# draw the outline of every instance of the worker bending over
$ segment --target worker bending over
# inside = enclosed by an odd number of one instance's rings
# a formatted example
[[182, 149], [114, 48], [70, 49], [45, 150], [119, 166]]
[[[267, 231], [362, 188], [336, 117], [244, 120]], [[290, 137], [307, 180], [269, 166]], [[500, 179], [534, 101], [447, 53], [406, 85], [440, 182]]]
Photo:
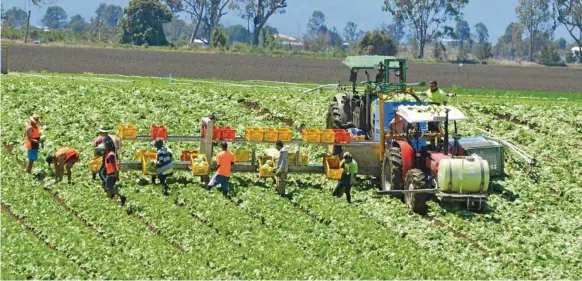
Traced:
[[[353, 160], [351, 155], [349, 152], [345, 152], [343, 156], [343, 160], [340, 162], [340, 166], [343, 170], [342, 175], [336, 187], [333, 192], [333, 196], [340, 197], [345, 192], [348, 203], [352, 203], [351, 198], [351, 186], [353, 181], [355, 181], [355, 176], [357, 172], [357, 163]], [[353, 166], [351, 165], [353, 161]]]
[[226, 142], [222, 141], [221, 144], [222, 151], [216, 155], [216, 159], [217, 165], [217, 169], [216, 173], [207, 186], [209, 189], [219, 184], [221, 185], [222, 192], [225, 197], [228, 195], [229, 181], [231, 174], [231, 169], [234, 164], [234, 155], [228, 150], [228, 146]]
[[166, 179], [173, 174], [173, 162], [172, 164], [173, 156], [172, 151], [168, 148], [165, 147], [162, 139], [155, 139], [151, 144], [157, 149], [156, 170], [156, 174], [152, 176], [152, 183], [155, 184], [156, 175], [159, 179], [163, 189], [163, 194], [168, 196], [169, 192], [168, 193], [169, 188]]
[[72, 183], [71, 169], [79, 160], [79, 153], [76, 149], [68, 147], [63, 147], [58, 150], [52, 155], [46, 156], [46, 161], [49, 166], [54, 165], [55, 169], [55, 177], [57, 182], [62, 181], [64, 172], [66, 166], [67, 175], [68, 179], [68, 183]]
[[285, 182], [288, 170], [288, 152], [284, 145], [280, 140], [276, 142], [276, 149], [279, 151], [279, 155], [277, 159], [277, 163], [275, 169], [274, 169], [277, 192], [283, 197], [286, 196], [285, 187]]
[[40, 122], [40, 116], [37, 114], [33, 114], [30, 118], [26, 125], [25, 134], [25, 144], [27, 151], [27, 155], [28, 161], [26, 171], [29, 175], [32, 171], [33, 164], [38, 158], [38, 153], [40, 142], [41, 135], [40, 130], [41, 123]]

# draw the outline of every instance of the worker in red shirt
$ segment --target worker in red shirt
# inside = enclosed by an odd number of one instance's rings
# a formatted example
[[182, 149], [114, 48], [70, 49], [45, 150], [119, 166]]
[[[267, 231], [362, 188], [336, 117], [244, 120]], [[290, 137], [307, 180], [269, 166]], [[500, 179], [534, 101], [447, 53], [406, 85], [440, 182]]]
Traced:
[[216, 155], [217, 171], [215, 175], [211, 180], [207, 187], [210, 189], [211, 188], [219, 184], [221, 185], [222, 192], [224, 196], [227, 196], [229, 185], [229, 181], [231, 174], [231, 169], [234, 164], [234, 155], [227, 149], [228, 147], [227, 143], [223, 141], [221, 144], [222, 151]]
[[68, 147], [63, 147], [58, 150], [52, 155], [46, 156], [46, 161], [49, 166], [54, 165], [55, 167], [55, 177], [57, 182], [62, 181], [64, 172], [66, 166], [68, 181], [68, 183], [72, 183], [71, 169], [79, 160], [79, 153], [76, 149]]

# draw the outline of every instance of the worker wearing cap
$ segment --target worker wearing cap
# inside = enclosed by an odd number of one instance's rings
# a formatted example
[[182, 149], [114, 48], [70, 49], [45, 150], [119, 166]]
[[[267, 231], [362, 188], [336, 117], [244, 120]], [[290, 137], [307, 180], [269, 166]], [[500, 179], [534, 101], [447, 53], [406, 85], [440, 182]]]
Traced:
[[285, 187], [285, 182], [288, 169], [288, 152], [284, 145], [282, 141], [278, 140], [276, 143], [276, 148], [279, 152], [279, 155], [277, 159], [277, 163], [275, 168], [273, 171], [275, 174], [275, 179], [277, 187], [278, 194], [283, 197], [286, 196]]
[[228, 193], [229, 184], [229, 180], [231, 175], [231, 169], [234, 164], [234, 156], [228, 149], [227, 142], [221, 142], [221, 147], [222, 151], [216, 155], [216, 159], [217, 165], [217, 169], [216, 173], [209, 183], [207, 187], [211, 188], [219, 184], [221, 185], [222, 192], [225, 197]]
[[25, 144], [27, 151], [28, 162], [26, 172], [30, 174], [32, 170], [33, 164], [38, 158], [38, 154], [39, 146], [41, 141], [41, 137], [40, 126], [41, 126], [40, 117], [38, 114], [33, 114], [30, 118], [26, 125], [25, 134]]
[[391, 121], [389, 125], [390, 133], [394, 135], [399, 135], [403, 134], [407, 131], [407, 127], [406, 123], [403, 118], [397, 111], [394, 118]]
[[158, 177], [163, 188], [164, 195], [168, 195], [168, 190], [169, 188], [167, 184], [166, 179], [173, 174], [173, 165], [172, 160], [173, 156], [172, 152], [169, 148], [165, 147], [162, 139], [155, 139], [151, 144], [157, 149], [156, 168], [156, 175], [152, 176], [152, 183], [155, 184], [156, 177]]
[[[336, 187], [333, 192], [333, 196], [340, 197], [345, 192], [348, 203], [352, 203], [351, 198], [351, 186], [352, 182], [351, 169], [351, 164], [353, 160], [351, 155], [348, 151], [343, 154], [343, 159], [340, 163], [340, 168], [343, 169], [341, 177]], [[357, 169], [357, 163], [356, 165], [356, 171]]]
[[[99, 136], [97, 137], [93, 143], [93, 145], [95, 148], [95, 156], [103, 156], [105, 151], [105, 147], [102, 145], [104, 141], [108, 138], [109, 138], [113, 141], [115, 148], [115, 153], [119, 160], [118, 150], [123, 144], [123, 142], [121, 138], [115, 135], [110, 135], [108, 134], [108, 130], [104, 128], [99, 128], [98, 130]], [[96, 178], [97, 172], [92, 174], [93, 180], [97, 179]], [[100, 172], [102, 172], [104, 168], [104, 167], [103, 163], [100, 169]], [[104, 179], [103, 175], [101, 175], [101, 178]]]
[[68, 147], [63, 147], [58, 150], [52, 155], [46, 156], [46, 161], [50, 167], [50, 165], [54, 164], [55, 170], [55, 177], [57, 182], [62, 181], [64, 172], [66, 166], [68, 181], [68, 183], [72, 183], [71, 169], [79, 160], [79, 153], [76, 149]]

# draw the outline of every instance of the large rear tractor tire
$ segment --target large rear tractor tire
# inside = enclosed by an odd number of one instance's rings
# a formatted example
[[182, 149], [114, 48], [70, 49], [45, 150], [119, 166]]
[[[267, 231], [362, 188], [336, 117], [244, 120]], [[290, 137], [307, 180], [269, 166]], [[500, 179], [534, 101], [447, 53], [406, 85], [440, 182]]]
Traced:
[[[388, 157], [389, 180], [391, 184], [389, 190], [403, 190], [404, 188], [403, 178], [402, 159], [401, 149], [398, 147], [393, 147], [388, 150], [387, 158]], [[386, 172], [386, 170], [383, 171]]]
[[[412, 169], [407, 173], [404, 185], [405, 185], [406, 189], [410, 191], [422, 189], [429, 189], [430, 185], [423, 171], [419, 169]], [[426, 214], [428, 208], [426, 204], [427, 198], [428, 200], [427, 194], [417, 193], [405, 193], [405, 202], [408, 207], [414, 212], [422, 215]]]
[[340, 129], [342, 123], [339, 106], [336, 100], [329, 106], [328, 113], [326, 119], [326, 128], [331, 129]]

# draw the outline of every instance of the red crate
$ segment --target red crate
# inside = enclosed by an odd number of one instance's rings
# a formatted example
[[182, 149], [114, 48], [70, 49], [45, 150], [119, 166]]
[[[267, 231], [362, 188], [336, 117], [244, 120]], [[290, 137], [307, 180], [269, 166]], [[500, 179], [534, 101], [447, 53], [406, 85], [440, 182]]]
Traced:
[[160, 138], [166, 140], [167, 138], [167, 129], [165, 125], [160, 125], [152, 124], [151, 131], [151, 138], [154, 139]]
[[[215, 126], [214, 128], [213, 126], [213, 140], [219, 140], [221, 136], [221, 132], [220, 127]], [[202, 127], [202, 138], [204, 138], [205, 140], [207, 133], [207, 127]]]
[[350, 134], [347, 130], [339, 129], [333, 129], [333, 130], [335, 134], [335, 143], [350, 143], [351, 138]]
[[220, 129], [220, 140], [230, 141], [234, 141], [236, 137], [236, 130], [231, 127], [219, 127]]
[[180, 160], [181, 161], [189, 161], [191, 160], [191, 156], [193, 155], [197, 156], [198, 154], [198, 150], [184, 150], [181, 155]]

